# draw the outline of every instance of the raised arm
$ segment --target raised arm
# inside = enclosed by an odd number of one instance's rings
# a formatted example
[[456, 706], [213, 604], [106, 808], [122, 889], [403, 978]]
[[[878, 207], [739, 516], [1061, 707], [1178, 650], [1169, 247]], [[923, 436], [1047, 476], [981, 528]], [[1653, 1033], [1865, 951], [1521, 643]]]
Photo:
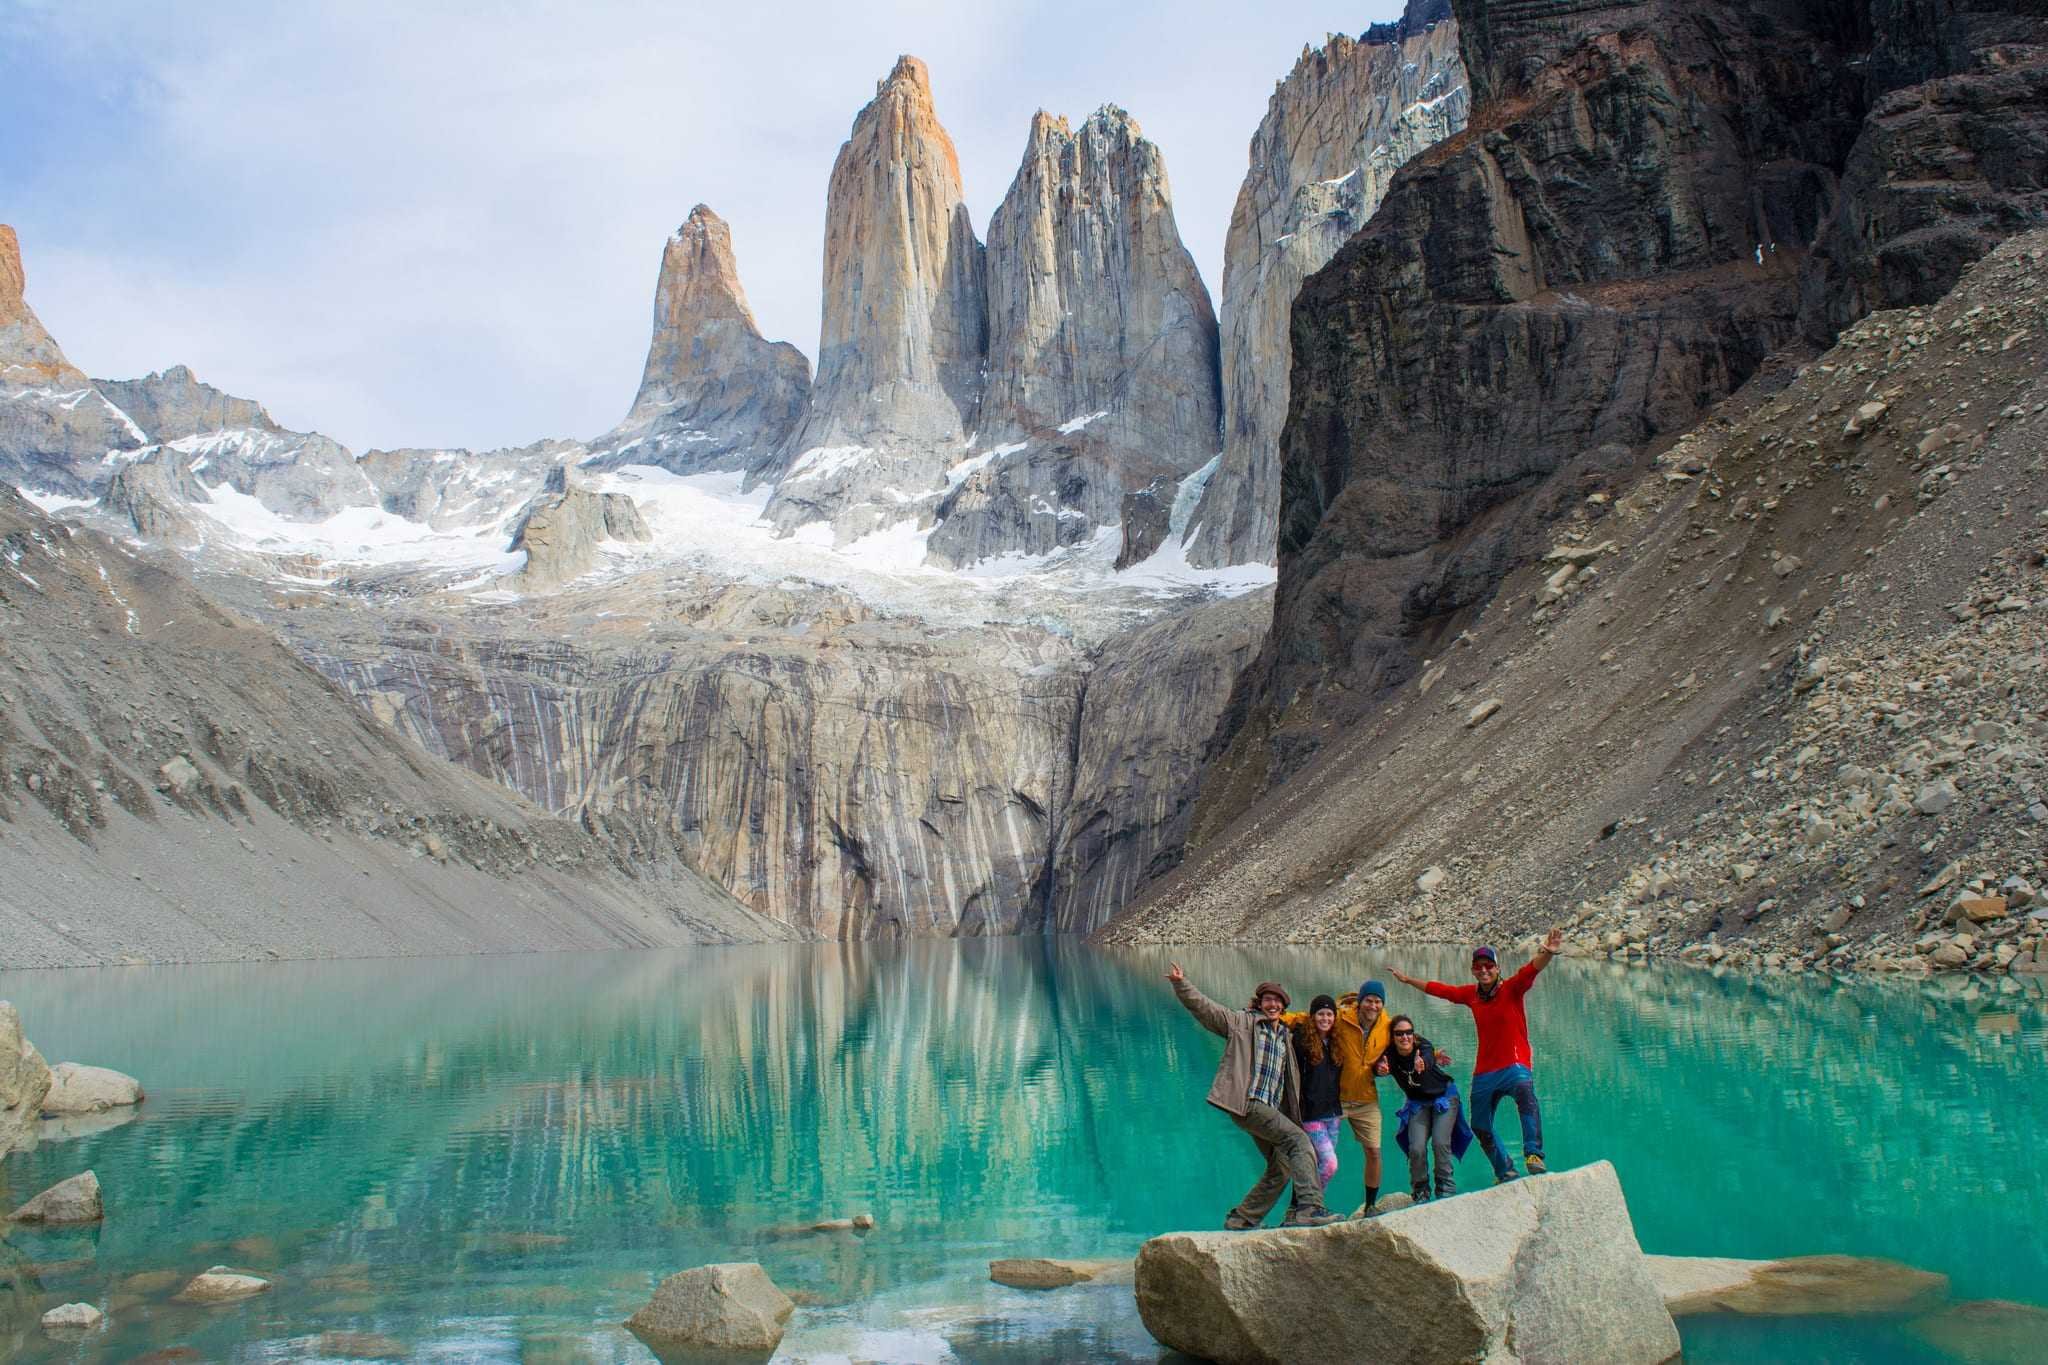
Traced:
[[1533, 984], [1535, 979], [1559, 953], [1563, 945], [1563, 930], [1559, 927], [1553, 927], [1548, 933], [1536, 953], [1515, 975], [1512, 982], [1519, 991], [1525, 991]]
[[1387, 967], [1388, 973], [1403, 984], [1437, 998], [1462, 1002], [1466, 998], [1462, 992], [1467, 988], [1452, 987], [1439, 982], [1422, 980], [1408, 975], [1398, 969]]
[[1167, 977], [1178, 1000], [1201, 1025], [1220, 1036], [1227, 1036], [1228, 1011], [1205, 996], [1188, 981], [1179, 963], [1171, 963]]

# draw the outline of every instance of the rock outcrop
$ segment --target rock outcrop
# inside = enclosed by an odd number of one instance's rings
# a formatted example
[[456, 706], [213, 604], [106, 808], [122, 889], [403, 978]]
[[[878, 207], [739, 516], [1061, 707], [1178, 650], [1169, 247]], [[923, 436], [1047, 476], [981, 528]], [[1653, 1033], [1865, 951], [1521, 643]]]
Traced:
[[24, 1035], [18, 1011], [11, 1003], [0, 999], [0, 1159], [13, 1150], [34, 1147], [37, 1136], [37, 1122], [52, 1081], [51, 1071], [40, 1054]]
[[88, 1170], [41, 1192], [13, 1211], [10, 1216], [14, 1222], [49, 1224], [80, 1224], [100, 1221], [105, 1216], [101, 1190], [94, 1171]]
[[645, 543], [653, 538], [633, 499], [626, 494], [602, 493], [570, 481], [566, 467], [556, 466], [549, 474], [542, 493], [530, 504], [515, 529], [508, 549], [527, 553], [526, 565], [513, 577], [518, 586], [532, 591], [553, 588], [581, 576], [595, 566], [600, 546], [607, 541]]
[[1462, 1362], [1480, 1360], [1639, 1362], [1660, 1365], [1680, 1352], [1678, 1332], [1646, 1265], [1612, 1164], [1602, 1162], [1569, 1172], [1524, 1180], [1371, 1219], [1348, 1221], [1320, 1229], [1168, 1234], [1145, 1243], [1136, 1262], [1136, 1299], [1146, 1327], [1162, 1344], [1200, 1358], [1232, 1365], [1277, 1365], [1335, 1359]]
[[42, 1103], [42, 1115], [54, 1117], [93, 1113], [139, 1104], [145, 1096], [141, 1085], [132, 1077], [111, 1069], [66, 1062], [51, 1068], [51, 1086]]
[[963, 200], [957, 153], [935, 112], [927, 67], [919, 59], [903, 56], [859, 114], [833, 168], [827, 198], [821, 338], [810, 409], [798, 430], [767, 515], [784, 530], [827, 519], [844, 540], [896, 519], [894, 501], [942, 486], [944, 470], [962, 451], [979, 409], [988, 332], [984, 255]]
[[277, 433], [283, 431], [258, 402], [230, 395], [198, 380], [187, 366], [179, 365], [137, 380], [93, 380], [97, 389], [132, 419], [151, 443], [164, 443], [204, 434], [235, 430]]
[[1176, 229], [1163, 159], [1125, 111], [1107, 105], [1074, 130], [1063, 117], [1035, 115], [1018, 175], [990, 221], [987, 254], [989, 325], [987, 380], [970, 473], [958, 480], [936, 510], [940, 523], [929, 540], [930, 562], [958, 566], [1003, 553], [1041, 554], [1086, 540], [1119, 518], [1126, 489], [1183, 476], [1214, 457], [1219, 437], [1216, 324], [1206, 288]]
[[1300, 286], [1372, 217], [1398, 169], [1418, 153], [1465, 128], [1470, 95], [1448, 0], [1412, 0], [1401, 22], [1371, 30], [1358, 42], [1338, 34], [1319, 49], [1305, 50], [1291, 73], [1278, 84], [1250, 148], [1250, 165], [1234, 206], [1225, 247], [1222, 307], [1223, 458], [1190, 529], [1189, 560], [1202, 565], [1272, 561], [1279, 504], [1279, 441], [1289, 404], [1290, 314]]
[[628, 1328], [657, 1349], [766, 1353], [774, 1351], [796, 1306], [757, 1263], [724, 1263], [697, 1267], [667, 1276], [657, 1288], [652, 1298], [627, 1321]]
[[719, 469], [763, 473], [781, 453], [805, 411], [811, 388], [810, 364], [794, 346], [762, 337], [741, 286], [728, 224], [708, 207], [699, 203], [665, 245], [655, 296], [653, 335], [641, 383], [630, 412], [617, 428], [593, 443], [584, 464], [602, 468], [645, 463], [685, 474]]

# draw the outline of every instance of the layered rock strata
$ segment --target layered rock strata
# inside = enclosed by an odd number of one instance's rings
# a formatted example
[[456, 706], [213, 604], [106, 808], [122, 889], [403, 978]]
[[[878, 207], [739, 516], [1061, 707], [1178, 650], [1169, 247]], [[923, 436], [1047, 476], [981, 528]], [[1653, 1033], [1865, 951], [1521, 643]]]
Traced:
[[809, 363], [794, 346], [762, 337], [742, 289], [727, 222], [699, 203], [665, 245], [655, 296], [653, 334], [641, 383], [630, 411], [619, 427], [593, 443], [585, 464], [602, 468], [645, 463], [683, 473], [719, 470], [767, 471], [803, 416], [812, 386]]
[[1250, 165], [1234, 206], [1225, 247], [1222, 305], [1223, 459], [1190, 529], [1189, 560], [1200, 565], [1273, 561], [1279, 500], [1279, 443], [1289, 399], [1289, 315], [1303, 281], [1323, 266], [1373, 216], [1400, 165], [1466, 126], [1470, 99], [1456, 25], [1445, 0], [1413, 0], [1400, 24], [1377, 27], [1358, 41], [1340, 35], [1303, 54], [1290, 74], [1278, 84], [1250, 148]]
[[889, 494], [910, 495], [932, 488], [973, 431], [981, 395], [988, 308], [983, 252], [963, 200], [957, 153], [937, 117], [925, 63], [903, 56], [858, 116], [832, 170], [827, 199], [822, 328], [812, 404], [796, 434], [768, 515], [784, 529], [828, 519], [842, 538], [852, 538], [894, 519]]
[[414, 603], [388, 615], [304, 603], [279, 618], [301, 651], [385, 721], [430, 750], [503, 782], [558, 813], [679, 841], [695, 866], [751, 908], [808, 934], [831, 938], [970, 935], [1094, 927], [1178, 846], [1192, 811], [1193, 756], [1265, 625], [1262, 599], [1225, 600], [1194, 610], [1185, 633], [1161, 626], [1086, 650], [1066, 632], [1018, 622], [965, 628], [901, 617], [816, 585], [758, 587], [666, 572], [541, 597], [483, 623]]

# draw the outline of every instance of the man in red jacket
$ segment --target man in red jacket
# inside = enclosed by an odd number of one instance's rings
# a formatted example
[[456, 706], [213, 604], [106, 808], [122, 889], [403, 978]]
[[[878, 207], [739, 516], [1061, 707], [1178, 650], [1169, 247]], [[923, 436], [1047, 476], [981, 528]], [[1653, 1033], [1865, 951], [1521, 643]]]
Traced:
[[1390, 968], [1391, 976], [1432, 996], [1467, 1006], [1473, 1013], [1478, 1036], [1470, 1101], [1470, 1125], [1493, 1167], [1498, 1184], [1517, 1178], [1517, 1170], [1493, 1131], [1495, 1110], [1502, 1099], [1513, 1097], [1520, 1119], [1526, 1168], [1531, 1175], [1545, 1173], [1540, 1114], [1534, 1082], [1523, 997], [1563, 945], [1562, 929], [1552, 928], [1535, 956], [1505, 981], [1501, 978], [1495, 950], [1484, 946], [1475, 949], [1471, 960], [1475, 984], [1455, 986], [1433, 981], [1423, 982]]

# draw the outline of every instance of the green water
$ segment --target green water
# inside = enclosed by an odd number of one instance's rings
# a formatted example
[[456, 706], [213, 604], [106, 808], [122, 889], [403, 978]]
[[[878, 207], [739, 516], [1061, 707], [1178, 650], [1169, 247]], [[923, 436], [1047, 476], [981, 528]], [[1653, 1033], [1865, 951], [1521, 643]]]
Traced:
[[[1256, 1173], [1248, 1142], [1201, 1101], [1221, 1046], [1176, 1007], [1162, 979], [1166, 953], [1100, 953], [1067, 942], [1007, 941], [0, 974], [46, 1055], [113, 1066], [141, 1077], [151, 1094], [134, 1122], [8, 1158], [0, 1174], [16, 1200], [89, 1166], [105, 1186], [108, 1219], [90, 1232], [12, 1232], [14, 1270], [0, 1247], [0, 1358], [117, 1360], [174, 1346], [211, 1360], [301, 1359], [335, 1351], [322, 1332], [378, 1333], [416, 1359], [649, 1360], [619, 1325], [664, 1272], [712, 1260], [758, 1260], [801, 1302], [782, 1359], [916, 1361], [1161, 1360], [1121, 1286], [1032, 1294], [987, 1284], [986, 1261], [1003, 1255], [1123, 1256], [1159, 1230], [1214, 1226]], [[1956, 1296], [2048, 1301], [2048, 1228], [2040, 1198], [2048, 1114], [2042, 997], [2011, 982], [1947, 987], [1749, 978], [1561, 961], [1529, 997], [1551, 1162], [1615, 1161], [1646, 1250], [1749, 1257], [1832, 1251], [1895, 1257], [1954, 1276]], [[1902, 1324], [1692, 1322], [1684, 1324], [1688, 1359], [1936, 1360]], [[1333, 993], [1386, 964], [1360, 955], [1186, 951], [1189, 975], [1218, 999], [1237, 1000], [1262, 976]], [[272, 1276], [274, 1292], [229, 1308], [179, 1307], [149, 1272], [192, 1273], [221, 1262]], [[101, 1304], [111, 1326], [83, 1345], [57, 1345], [21, 1316], [71, 1299]], [[1392, 1004], [1468, 1062], [1468, 1015], [1395, 986]], [[802, 1233], [794, 1225], [863, 1211], [880, 1222], [868, 1236]], [[1347, 1138], [1331, 1204], [1351, 1208], [1360, 1196], [1358, 1150]], [[1454, 970], [1453, 955], [1418, 951], [1397, 960], [1410, 972]], [[1459, 1172], [1466, 1189], [1488, 1181], [1476, 1147]]]

